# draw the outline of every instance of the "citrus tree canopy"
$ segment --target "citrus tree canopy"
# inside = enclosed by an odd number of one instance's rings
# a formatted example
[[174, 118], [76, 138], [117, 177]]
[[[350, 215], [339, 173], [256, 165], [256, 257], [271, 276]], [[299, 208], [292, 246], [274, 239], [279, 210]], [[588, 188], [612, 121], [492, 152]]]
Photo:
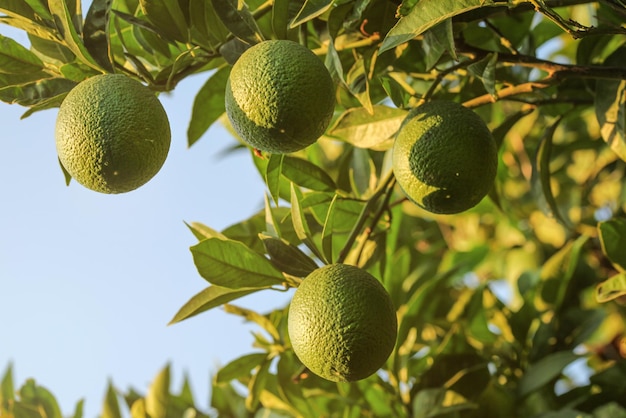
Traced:
[[[172, 325], [218, 307], [257, 325], [250, 352], [213, 372], [211, 411], [198, 410], [185, 382], [180, 390], [170, 388], [170, 367], [166, 364], [146, 391], [109, 388], [102, 409], [105, 418], [128, 412], [133, 417], [461, 417], [625, 417], [626, 405], [626, 2], [619, 0], [95, 0], [83, 11], [79, 0], [1, 0], [0, 22], [27, 33], [27, 44], [0, 35], [0, 100], [25, 107], [24, 119], [38, 111], [55, 112], [84, 81], [106, 73], [141, 83], [155, 94], [171, 91], [187, 76], [203, 74], [206, 79], [190, 106], [187, 138], [171, 138], [192, 145], [209, 139], [211, 125], [224, 124], [232, 133], [232, 152], [246, 153], [266, 185], [265, 209], [218, 232], [200, 220], [187, 224], [198, 241], [190, 251], [205, 288], [172, 313]], [[307, 325], [308, 311], [289, 317], [289, 305], [260, 313], [246, 306], [246, 294], [291, 292], [329, 266], [342, 266], [380, 284], [372, 296], [363, 289], [341, 299], [371, 303], [371, 312], [359, 305], [368, 325], [355, 338], [341, 339], [360, 323], [332, 319], [321, 328], [332, 352], [355, 353], [357, 377], [339, 378], [306, 368], [307, 356], [289, 336]], [[15, 387], [10, 364], [0, 380], [0, 417], [61, 417], [53, 394], [32, 380]], [[301, 310], [323, 308], [343, 281], [297, 302]], [[237, 62], [255, 50], [267, 51], [240, 69]], [[297, 146], [265, 146], [266, 140], [286, 138]], [[70, 180], [76, 171], [64, 172], [70, 187], [82, 187]], [[357, 359], [383, 351], [375, 361]], [[383, 350], [366, 345], [384, 339]], [[72, 416], [82, 417], [81, 401]]]

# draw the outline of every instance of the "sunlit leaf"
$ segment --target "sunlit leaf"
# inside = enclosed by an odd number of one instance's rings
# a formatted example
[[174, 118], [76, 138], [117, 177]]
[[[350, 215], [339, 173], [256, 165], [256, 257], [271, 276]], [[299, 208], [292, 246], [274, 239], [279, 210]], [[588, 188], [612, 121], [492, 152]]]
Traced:
[[152, 418], [147, 414], [146, 409], [146, 402], [144, 398], [138, 398], [131, 404], [130, 411], [131, 418]]
[[248, 394], [245, 400], [245, 405], [248, 410], [255, 410], [259, 405], [261, 393], [265, 390], [267, 381], [269, 376], [269, 368], [271, 364], [270, 360], [265, 360], [257, 369], [255, 375], [254, 373], [248, 384]]
[[604, 303], [622, 296], [626, 295], [626, 273], [621, 273], [611, 277], [603, 282], [597, 285], [596, 290], [596, 300], [600, 303]]
[[[596, 82], [595, 105], [597, 119], [600, 126], [600, 132], [604, 140], [610, 147], [622, 160], [626, 161], [626, 80], [611, 80], [601, 79]], [[622, 47], [614, 52], [605, 60], [604, 64], [610, 66], [621, 67], [626, 59], [626, 47]]]
[[291, 217], [296, 235], [318, 258], [325, 260], [324, 256], [312, 239], [312, 235], [301, 203], [303, 199], [302, 192], [298, 189], [294, 183], [291, 183]]
[[109, 381], [107, 387], [104, 401], [102, 407], [101, 418], [122, 418], [117, 394], [115, 389], [111, 381]]
[[102, 72], [102, 68], [91, 55], [85, 46], [75, 27], [74, 20], [76, 16], [74, 11], [70, 10], [64, 0], [49, 0], [49, 4], [50, 10], [54, 17], [59, 31], [67, 47], [86, 65]]
[[470, 403], [461, 395], [445, 388], [428, 388], [418, 392], [414, 398], [412, 404], [413, 413], [412, 417], [417, 418], [425, 418], [449, 415], [452, 415], [461, 411], [474, 409], [474, 406]]
[[328, 10], [333, 4], [333, 0], [305, 0], [303, 5], [297, 15], [291, 23], [290, 27], [294, 28], [322, 14]]
[[359, 57], [357, 59], [348, 71], [345, 82], [349, 90], [357, 99], [361, 104], [371, 115], [374, 111], [370, 95], [370, 91], [368, 75], [367, 71], [365, 67], [365, 62], [363, 57]]
[[168, 364], [160, 371], [151, 383], [145, 398], [145, 409], [150, 418], [166, 418], [167, 414], [168, 406], [170, 402], [170, 395], [169, 391], [170, 383], [170, 367]]
[[284, 280], [283, 276], [273, 267], [269, 261], [242, 243], [237, 241], [214, 238], [208, 238], [191, 247], [194, 261], [200, 275], [210, 283], [219, 286], [235, 289], [264, 287], [281, 284]]
[[322, 250], [327, 261], [327, 262], [332, 263], [333, 259], [333, 230], [335, 219], [334, 213], [335, 205], [337, 201], [338, 195], [335, 194], [328, 208], [325, 219], [323, 224], [322, 235]]
[[192, 222], [189, 224], [187, 224], [188, 227], [194, 235], [198, 240], [202, 240], [208, 238], [214, 238], [227, 239], [227, 237], [221, 233], [206, 225], [198, 222]]
[[219, 369], [215, 377], [215, 381], [218, 383], [226, 383], [249, 374], [251, 370], [257, 367], [265, 361], [267, 357], [267, 353], [250, 353], [237, 358], [226, 365]]
[[224, 311], [231, 314], [237, 315], [242, 317], [248, 321], [256, 323], [258, 325], [270, 335], [275, 342], [280, 341], [280, 335], [278, 330], [270, 318], [255, 311], [250, 309], [246, 309], [235, 305], [225, 304], [224, 307]]
[[215, 308], [239, 298], [263, 289], [258, 287], [250, 288], [231, 289], [219, 286], [211, 285], [198, 293], [182, 306], [169, 323], [170, 325], [192, 317], [208, 310]]
[[269, 192], [276, 205], [277, 204], [280, 196], [280, 177], [281, 177], [284, 154], [271, 154], [269, 159], [265, 173], [265, 181]]
[[489, 0], [421, 0], [416, 4], [406, 16], [401, 17], [397, 24], [392, 28], [386, 36], [380, 48], [380, 52], [384, 52], [412, 39], [441, 22], [456, 15], [481, 7], [492, 6], [496, 5], [496, 2]]
[[345, 111], [337, 120], [329, 130], [329, 135], [361, 148], [373, 148], [380, 149], [389, 148], [393, 141], [393, 136], [399, 128], [407, 113], [406, 110], [380, 105], [375, 105], [373, 108], [373, 114], [363, 107], [352, 108]]

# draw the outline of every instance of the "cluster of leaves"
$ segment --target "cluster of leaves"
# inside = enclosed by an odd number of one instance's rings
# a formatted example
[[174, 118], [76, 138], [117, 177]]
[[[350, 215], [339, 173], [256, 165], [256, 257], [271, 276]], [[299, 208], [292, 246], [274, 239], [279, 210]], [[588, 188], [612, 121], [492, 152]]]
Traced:
[[[188, 226], [199, 241], [191, 249], [196, 268], [209, 285], [180, 308], [172, 324], [219, 307], [258, 325], [253, 352], [232, 361], [215, 373], [211, 403], [220, 416], [257, 416], [568, 417], [626, 417], [625, 269], [626, 191], [623, 180], [626, 168], [626, 26], [626, 8], [622, 0], [404, 0], [233, 1], [229, 0], [93, 0], [84, 20], [76, 0], [3, 0], [0, 21], [26, 31], [30, 49], [6, 37], [0, 38], [0, 99], [29, 107], [25, 115], [57, 106], [76, 83], [93, 74], [115, 71], [140, 79], [159, 92], [170, 90], [191, 73], [208, 72], [193, 104], [187, 140], [191, 146], [217, 121], [224, 122], [224, 89], [232, 63], [246, 46], [267, 39], [296, 39], [322, 56], [337, 85], [336, 117], [324, 137], [306, 150], [290, 155], [249, 155], [267, 186], [265, 209], [219, 232], [198, 222]], [[398, 343], [386, 365], [373, 377], [351, 384], [326, 382], [305, 370], [292, 352], [286, 328], [286, 308], [261, 313], [230, 303], [255, 292], [288, 292], [321, 263], [344, 262], [360, 266], [382, 280], [398, 310]], [[490, 196], [470, 211], [454, 216], [433, 216], [408, 203], [394, 182], [388, 151], [408, 108], [433, 99], [456, 100], [472, 108], [487, 122], [499, 146], [499, 173]], [[149, 410], [147, 400], [128, 403], [133, 416], [164, 416]]]
[[[186, 417], [209, 418], [209, 415], [198, 409], [187, 378], [183, 380], [182, 387], [178, 393], [172, 392], [170, 383], [171, 375], [169, 364], [157, 373], [144, 396], [132, 388], [124, 392], [117, 389], [109, 381], [102, 405], [101, 418], [122, 418], [129, 413], [134, 418], [177, 418]], [[0, 416], [4, 418], [64, 418], [62, 411], [56, 398], [47, 388], [39, 384], [33, 379], [28, 379], [20, 388], [16, 389], [14, 383], [12, 366], [10, 364], [0, 381]], [[83, 418], [84, 400], [79, 400], [76, 405], [74, 411], [69, 417], [76, 418]]]

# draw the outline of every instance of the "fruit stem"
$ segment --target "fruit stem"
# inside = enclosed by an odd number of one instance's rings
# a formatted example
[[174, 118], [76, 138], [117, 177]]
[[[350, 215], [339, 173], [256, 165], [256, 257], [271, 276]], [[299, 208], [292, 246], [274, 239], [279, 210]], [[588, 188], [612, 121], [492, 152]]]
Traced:
[[[344, 246], [341, 250], [335, 263], [340, 263], [344, 262], [357, 237], [361, 232], [370, 214], [373, 210], [380, 197], [388, 193], [383, 205], [377, 212], [381, 215], [385, 206], [389, 200], [389, 195], [388, 190], [393, 188], [395, 177], [392, 170], [389, 171], [367, 202], [363, 208]], [[374, 217], [375, 221], [377, 222], [377, 217]]]

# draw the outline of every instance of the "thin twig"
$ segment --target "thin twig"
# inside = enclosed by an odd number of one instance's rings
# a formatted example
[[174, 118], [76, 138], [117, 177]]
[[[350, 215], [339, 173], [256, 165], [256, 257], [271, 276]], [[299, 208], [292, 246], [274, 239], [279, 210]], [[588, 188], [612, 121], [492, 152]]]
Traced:
[[379, 186], [368, 200], [360, 213], [356, 223], [351, 231], [345, 244], [341, 250], [337, 258], [336, 263], [340, 263], [344, 262], [357, 237], [361, 232], [373, 208], [380, 197], [384, 195], [392, 182], [395, 178], [392, 170], [390, 170]]

